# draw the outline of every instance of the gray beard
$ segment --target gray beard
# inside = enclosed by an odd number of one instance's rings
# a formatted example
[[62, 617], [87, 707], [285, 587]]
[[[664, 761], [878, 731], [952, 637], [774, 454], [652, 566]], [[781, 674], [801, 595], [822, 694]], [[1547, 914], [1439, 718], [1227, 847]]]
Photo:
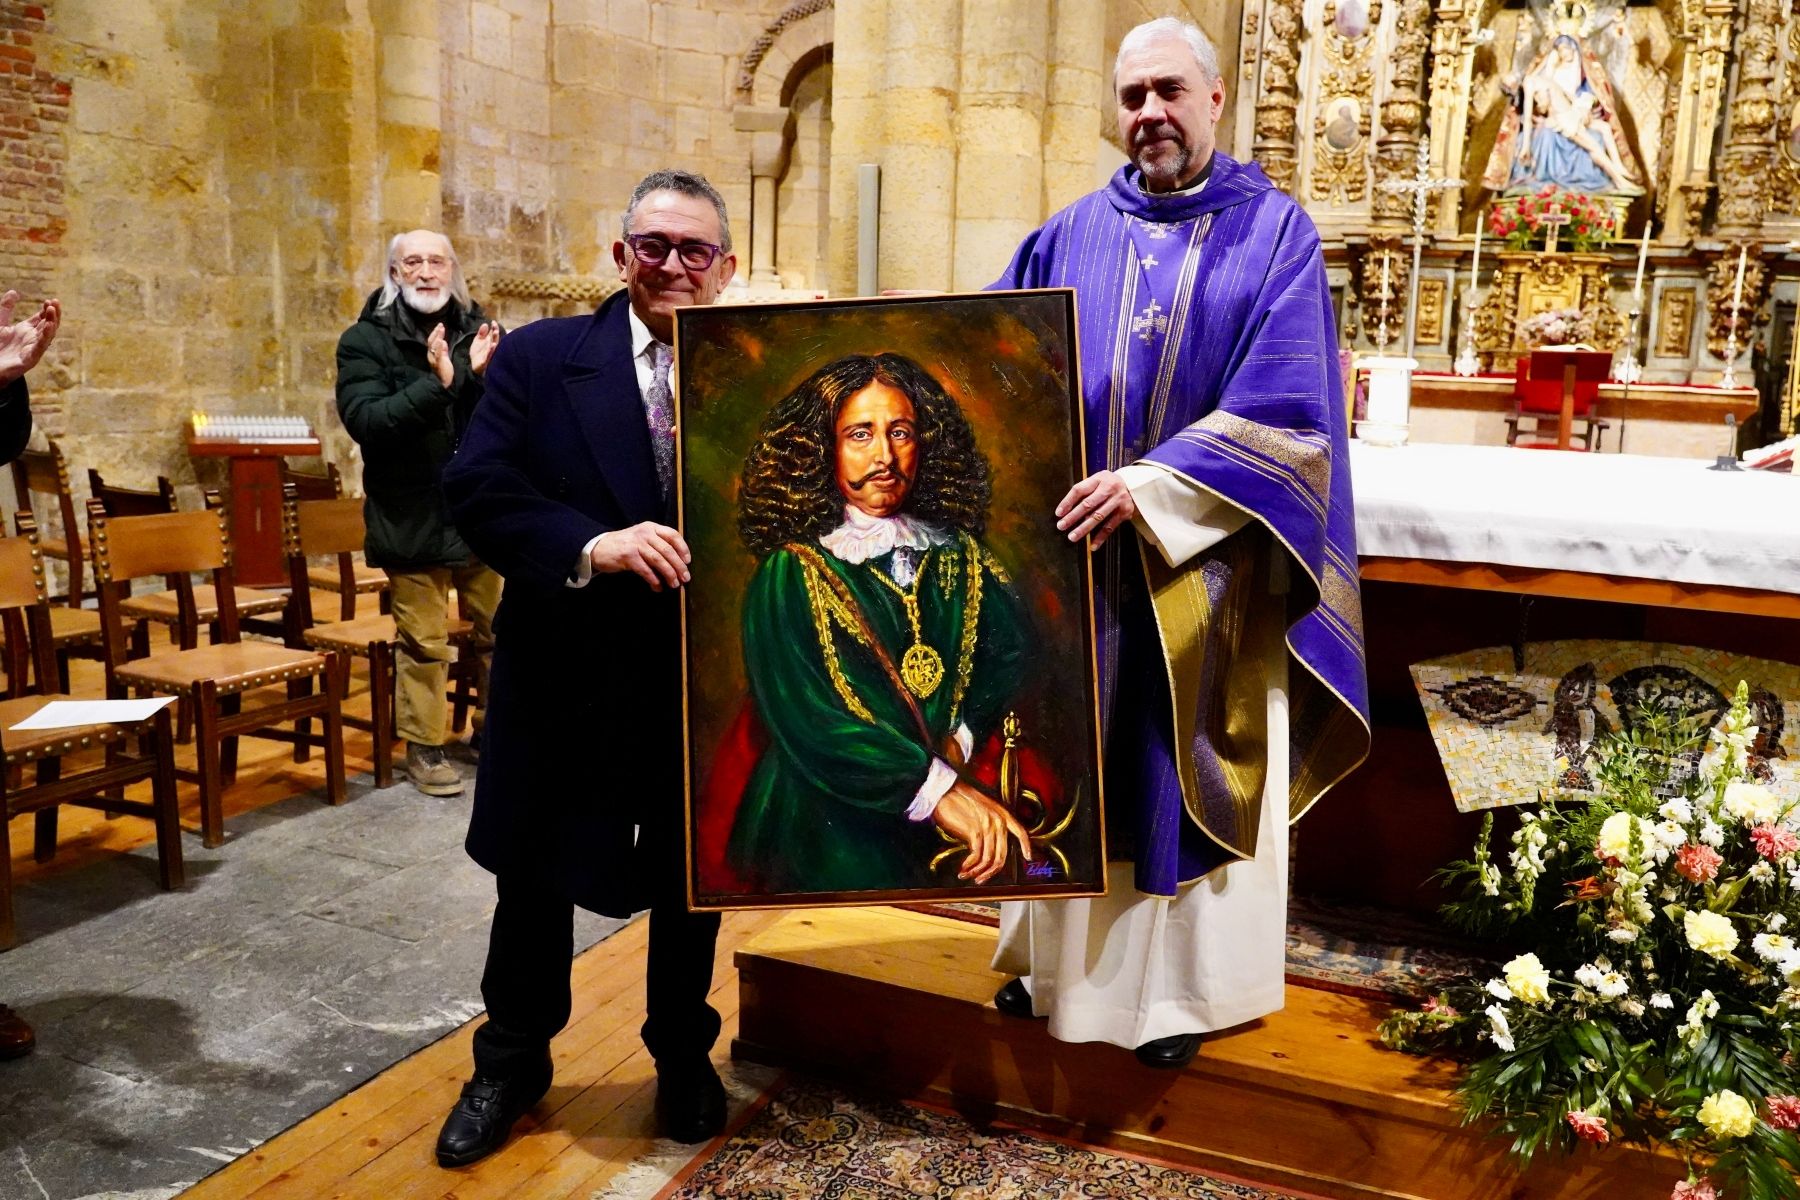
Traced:
[[439, 289], [435, 297], [423, 297], [415, 286], [402, 283], [401, 290], [406, 303], [415, 311], [423, 315], [432, 315], [443, 309], [450, 299], [450, 295], [448, 289]]
[[1162, 186], [1166, 189], [1176, 187], [1187, 174], [1192, 158], [1191, 150], [1186, 146], [1180, 145], [1173, 156], [1162, 159], [1159, 163], [1153, 164], [1141, 153], [1134, 161], [1145, 178]]

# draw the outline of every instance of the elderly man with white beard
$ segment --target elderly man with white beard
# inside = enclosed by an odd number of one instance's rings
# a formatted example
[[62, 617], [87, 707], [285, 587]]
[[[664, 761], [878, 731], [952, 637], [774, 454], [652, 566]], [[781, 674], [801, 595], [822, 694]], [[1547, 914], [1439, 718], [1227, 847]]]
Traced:
[[500, 595], [500, 576], [475, 559], [453, 525], [440, 478], [483, 391], [482, 377], [502, 331], [473, 303], [450, 241], [437, 231], [417, 230], [395, 236], [388, 246], [386, 282], [369, 297], [356, 324], [343, 334], [338, 345], [337, 408], [363, 455], [367, 562], [387, 571], [392, 582], [392, 611], [397, 625], [396, 672], [397, 735], [406, 742], [405, 769], [417, 789], [433, 796], [458, 795], [464, 786], [458, 770], [446, 760], [443, 747], [448, 738], [445, 697], [451, 653], [448, 641], [448, 589], [455, 586], [479, 644], [491, 644], [491, 620]]

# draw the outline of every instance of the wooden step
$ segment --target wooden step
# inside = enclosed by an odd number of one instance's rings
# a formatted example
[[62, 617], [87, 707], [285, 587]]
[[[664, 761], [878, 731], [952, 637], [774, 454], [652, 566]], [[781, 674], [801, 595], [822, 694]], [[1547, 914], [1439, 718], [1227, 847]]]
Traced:
[[1450, 1065], [1388, 1051], [1374, 1034], [1387, 1005], [1331, 992], [1290, 986], [1283, 1012], [1207, 1039], [1196, 1062], [1181, 1072], [1146, 1069], [1128, 1051], [1102, 1044], [1067, 1044], [1050, 1039], [1045, 1023], [1002, 1016], [990, 1002], [1003, 977], [988, 969], [996, 933], [976, 924], [891, 907], [793, 913], [753, 936], [739, 949], [740, 1025], [733, 1055], [951, 1108], [978, 1122], [1007, 1121], [1080, 1140], [1318, 1195], [1359, 1200], [1548, 1200], [1561, 1197], [1662, 1198], [1686, 1172], [1678, 1158], [1613, 1148], [1540, 1163], [1521, 1176], [1505, 1160], [1504, 1143], [1460, 1126]]

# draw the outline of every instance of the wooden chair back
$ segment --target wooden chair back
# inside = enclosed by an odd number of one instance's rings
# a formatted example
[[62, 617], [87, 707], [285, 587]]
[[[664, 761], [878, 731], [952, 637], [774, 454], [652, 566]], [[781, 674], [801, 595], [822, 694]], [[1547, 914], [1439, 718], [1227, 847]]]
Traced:
[[174, 486], [168, 477], [158, 475], [155, 490], [135, 489], [107, 484], [97, 470], [90, 468], [88, 472], [90, 497], [101, 502], [109, 517], [156, 515], [179, 511]]
[[297, 490], [301, 500], [335, 499], [344, 496], [342, 476], [336, 464], [326, 463], [324, 474], [296, 470], [288, 465], [287, 460], [283, 459], [280, 465], [280, 477], [284, 488], [291, 483]]
[[[67, 550], [66, 559], [69, 564], [69, 604], [78, 607], [81, 601], [84, 556], [81, 524], [75, 504], [67, 461], [60, 447], [54, 440], [49, 440], [45, 451], [25, 450], [12, 463], [17, 499], [22, 509], [38, 518], [37, 505], [32, 496], [36, 493], [51, 497]], [[63, 557], [61, 550], [53, 548], [48, 552], [55, 557]], [[40, 538], [51, 536], [40, 528]]]
[[179, 606], [181, 629], [199, 629], [191, 574], [211, 572], [216, 596], [220, 641], [234, 643], [240, 640], [240, 627], [231, 568], [232, 555], [226, 514], [216, 491], [208, 489], [205, 511], [113, 518], [97, 500], [88, 502], [89, 526], [102, 619], [102, 638], [108, 664], [125, 662], [122, 616], [119, 609], [122, 588], [112, 586], [147, 576], [172, 578]]
[[353, 554], [363, 549], [365, 537], [363, 500], [353, 497], [306, 499], [294, 483], [283, 483], [283, 515], [285, 548], [289, 563], [291, 585], [289, 610], [297, 631], [310, 628], [314, 621], [308, 560], [317, 557], [330, 557], [336, 560], [342, 609], [339, 619], [350, 620], [355, 614], [355, 566]]
[[35, 672], [38, 692], [56, 691], [59, 678], [51, 626], [47, 577], [34, 517], [23, 512], [16, 515], [19, 532], [15, 537], [0, 537], [0, 627], [5, 636], [3, 663], [10, 695], [19, 695], [27, 690], [27, 682]]

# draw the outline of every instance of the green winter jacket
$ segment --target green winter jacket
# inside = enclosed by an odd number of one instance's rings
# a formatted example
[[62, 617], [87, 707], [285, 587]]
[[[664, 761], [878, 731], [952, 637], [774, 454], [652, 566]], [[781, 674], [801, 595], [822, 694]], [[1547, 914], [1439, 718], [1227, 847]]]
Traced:
[[[387, 309], [379, 308], [380, 291], [371, 294], [357, 322], [341, 336], [337, 351], [337, 410], [347, 430], [362, 450], [366, 524], [365, 555], [371, 566], [401, 570], [467, 563], [472, 554], [454, 527], [441, 486], [441, 475], [484, 388], [469, 366], [469, 346], [484, 317], [478, 305], [465, 312], [452, 299], [441, 312], [427, 316], [413, 314], [399, 298]], [[454, 373], [451, 388], [444, 388], [427, 364], [426, 339], [432, 327], [441, 321], [451, 345]]]

